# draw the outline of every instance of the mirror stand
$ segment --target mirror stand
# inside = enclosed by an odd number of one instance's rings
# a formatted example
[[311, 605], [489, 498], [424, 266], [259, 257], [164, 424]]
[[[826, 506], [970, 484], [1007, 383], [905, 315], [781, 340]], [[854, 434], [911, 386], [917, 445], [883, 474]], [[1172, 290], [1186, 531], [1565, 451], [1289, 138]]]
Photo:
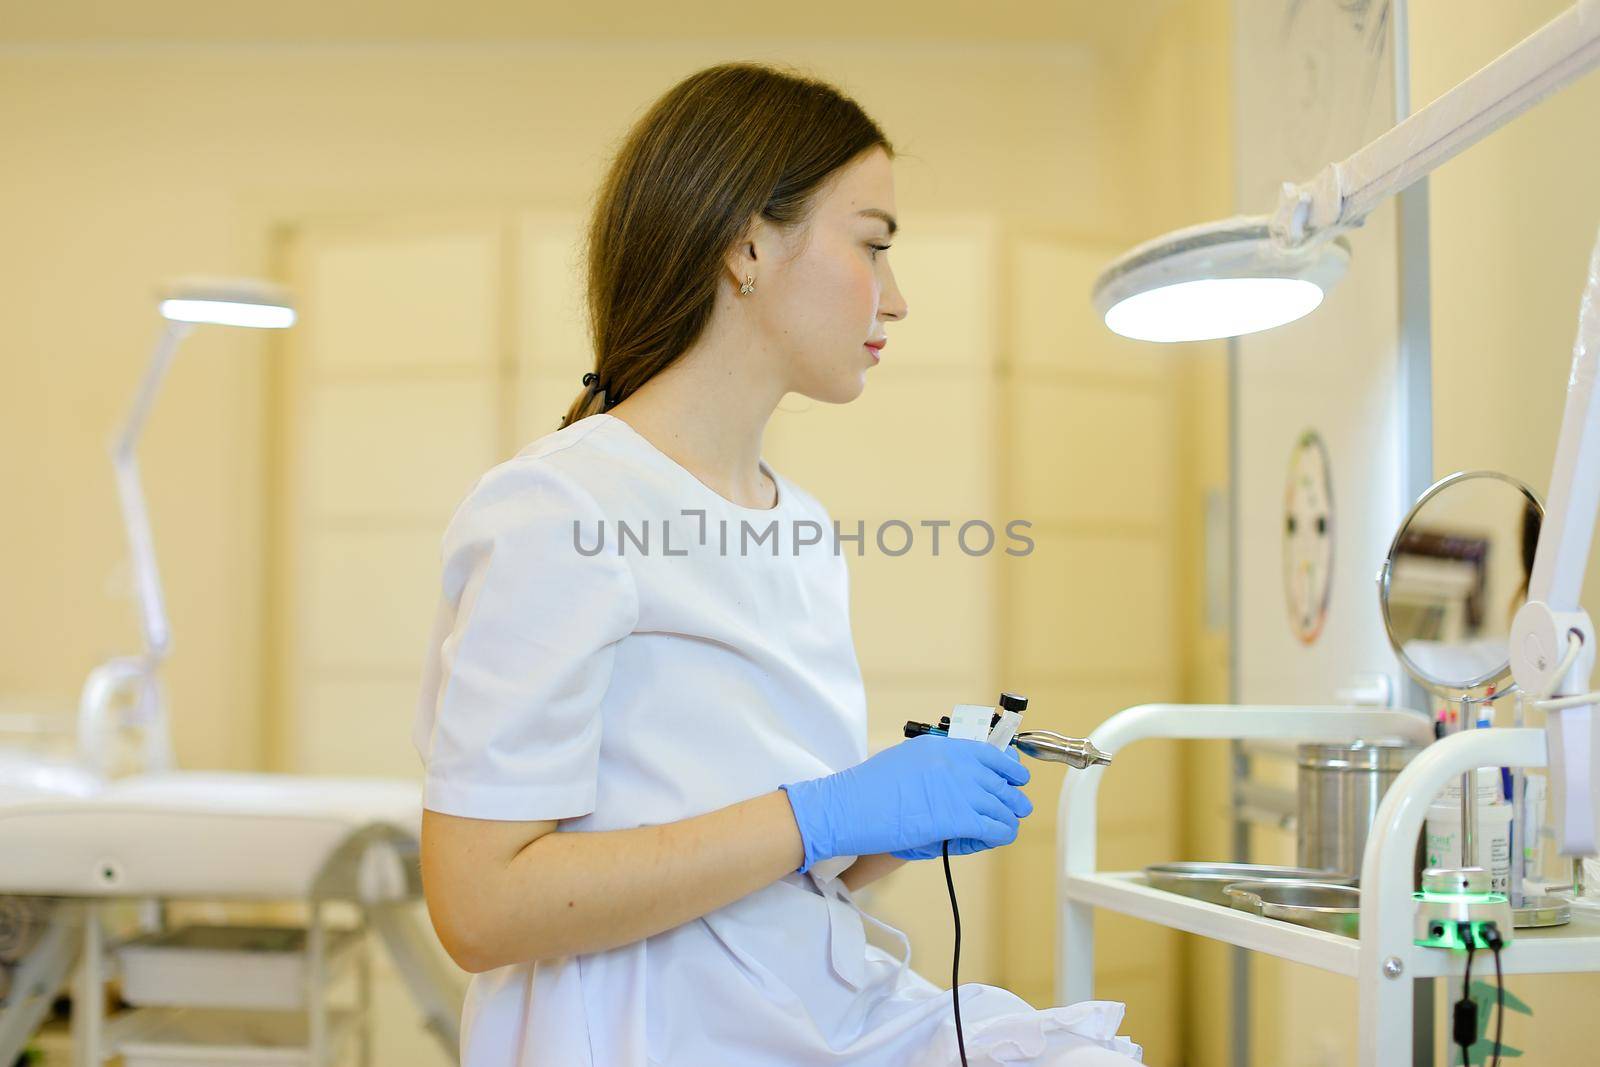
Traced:
[[[1522, 725], [1525, 703], [1510, 671], [1511, 620], [1527, 597], [1538, 534], [1544, 518], [1543, 505], [1526, 483], [1492, 470], [1451, 474], [1424, 491], [1398, 528], [1378, 576], [1380, 607], [1388, 636], [1401, 667], [1435, 699], [1456, 715], [1456, 724], [1435, 723], [1442, 733], [1478, 728], [1480, 706], [1514, 695], [1516, 724]], [[1526, 862], [1537, 855], [1537, 840], [1528, 840], [1526, 778], [1519, 769], [1513, 775], [1509, 866], [1498, 881], [1512, 906], [1518, 926], [1555, 925], [1571, 917], [1565, 901], [1527, 896], [1524, 886]], [[1462, 867], [1479, 867], [1484, 830], [1478, 808], [1478, 769], [1462, 774], [1458, 859]]]
[[[1463, 772], [1462, 781], [1460, 851], [1462, 868], [1477, 866], [1475, 848], [1478, 830], [1477, 809], [1477, 769]], [[1458, 731], [1475, 728], [1475, 721], [1469, 717], [1472, 710], [1471, 703], [1464, 694], [1458, 706]]]

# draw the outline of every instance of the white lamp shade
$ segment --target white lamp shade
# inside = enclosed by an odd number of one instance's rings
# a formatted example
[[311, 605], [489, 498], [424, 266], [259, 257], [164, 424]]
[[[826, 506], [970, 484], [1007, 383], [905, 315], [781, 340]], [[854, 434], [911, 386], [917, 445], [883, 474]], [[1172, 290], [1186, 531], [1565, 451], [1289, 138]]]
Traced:
[[1349, 266], [1349, 245], [1341, 238], [1320, 242], [1300, 251], [1284, 252], [1272, 242], [1265, 217], [1241, 217], [1177, 231], [1135, 248], [1109, 266], [1095, 283], [1093, 299], [1109, 330], [1134, 339], [1161, 342], [1199, 341], [1238, 336], [1286, 324], [1315, 310]]
[[160, 302], [160, 313], [169, 320], [182, 322], [260, 328], [287, 328], [295, 323], [296, 315], [290, 294], [285, 288], [257, 279], [184, 278], [170, 283], [163, 289]]

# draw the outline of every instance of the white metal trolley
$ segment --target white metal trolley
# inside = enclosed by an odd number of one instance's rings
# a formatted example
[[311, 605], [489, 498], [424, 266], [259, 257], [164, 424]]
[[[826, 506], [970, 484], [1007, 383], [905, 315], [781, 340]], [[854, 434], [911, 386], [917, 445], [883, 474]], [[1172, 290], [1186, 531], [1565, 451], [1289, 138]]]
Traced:
[[[1059, 925], [1057, 952], [1057, 1002], [1068, 1003], [1093, 998], [1094, 908], [1104, 909], [1355, 978], [1359, 985], [1359, 1062], [1366, 1067], [1408, 1067], [1413, 1061], [1413, 979], [1455, 976], [1463, 967], [1459, 953], [1413, 944], [1415, 848], [1432, 798], [1448, 783], [1481, 766], [1545, 767], [1547, 760], [1544, 730], [1499, 728], [1463, 731], [1435, 742], [1426, 716], [1410, 710], [1376, 708], [1153, 704], [1130, 708], [1111, 717], [1090, 736], [1095, 745], [1113, 754], [1146, 739], [1242, 740], [1267, 739], [1332, 743], [1381, 738], [1407, 739], [1427, 746], [1400, 774], [1385, 794], [1366, 844], [1361, 873], [1360, 938], [1354, 939], [1268, 919], [1149, 887], [1140, 872], [1108, 872], [1096, 870], [1097, 794], [1101, 775], [1112, 768], [1095, 767], [1069, 776], [1060, 798], [1057, 849]], [[1600, 921], [1576, 912], [1570, 925], [1519, 930], [1502, 955], [1505, 974], [1600, 972]]]

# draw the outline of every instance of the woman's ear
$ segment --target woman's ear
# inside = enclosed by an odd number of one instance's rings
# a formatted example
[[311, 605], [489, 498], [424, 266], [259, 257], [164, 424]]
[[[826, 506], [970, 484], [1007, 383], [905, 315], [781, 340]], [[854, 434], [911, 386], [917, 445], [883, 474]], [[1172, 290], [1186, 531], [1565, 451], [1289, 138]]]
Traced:
[[734, 284], [742, 286], [747, 279], [753, 279], [753, 284], [759, 286], [764, 272], [770, 277], [773, 271], [788, 263], [797, 253], [794, 243], [797, 238], [792, 233], [757, 214], [724, 259], [725, 268]]
[[741, 239], [725, 257], [725, 266], [730, 276], [742, 281], [745, 275], [753, 272], [761, 257], [755, 243], [748, 239]]
[[762, 235], [760, 230], [766, 224], [760, 219], [754, 221], [725, 257], [725, 268], [731, 281], [736, 285], [742, 285], [748, 277], [759, 276], [759, 266], [764, 263], [765, 257], [761, 250]]

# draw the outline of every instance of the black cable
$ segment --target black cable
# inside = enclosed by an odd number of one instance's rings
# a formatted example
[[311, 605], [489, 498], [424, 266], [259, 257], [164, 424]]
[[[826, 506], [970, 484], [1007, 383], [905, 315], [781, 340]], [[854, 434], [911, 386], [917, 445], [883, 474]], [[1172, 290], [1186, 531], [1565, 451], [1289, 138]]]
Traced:
[[1499, 1067], [1502, 1048], [1502, 1033], [1504, 1017], [1504, 983], [1501, 956], [1504, 942], [1497, 929], [1491, 926], [1486, 929], [1485, 938], [1494, 955], [1496, 975], [1496, 1023], [1492, 1067]]
[[943, 863], [951, 903], [954, 922], [954, 955], [952, 969], [952, 995], [959, 1053], [963, 1067], [967, 1066], [958, 992], [959, 984], [958, 978], [961, 935], [960, 918], [949, 858], [949, 841], [945, 840], [942, 846]]
[[1496, 970], [1497, 993], [1496, 1022], [1495, 1038], [1493, 1050], [1493, 1067], [1499, 1067], [1502, 1044], [1502, 1031], [1504, 1016], [1504, 983], [1501, 965], [1500, 951], [1497, 947], [1494, 951], [1494, 958]]
[[1453, 1039], [1461, 1050], [1462, 1067], [1470, 1067], [1469, 1048], [1478, 1039], [1476, 1003], [1471, 996], [1471, 968], [1476, 945], [1476, 938], [1469, 924], [1465, 922], [1457, 922], [1457, 935], [1466, 945], [1466, 962], [1461, 999], [1455, 1005], [1453, 1023]]

